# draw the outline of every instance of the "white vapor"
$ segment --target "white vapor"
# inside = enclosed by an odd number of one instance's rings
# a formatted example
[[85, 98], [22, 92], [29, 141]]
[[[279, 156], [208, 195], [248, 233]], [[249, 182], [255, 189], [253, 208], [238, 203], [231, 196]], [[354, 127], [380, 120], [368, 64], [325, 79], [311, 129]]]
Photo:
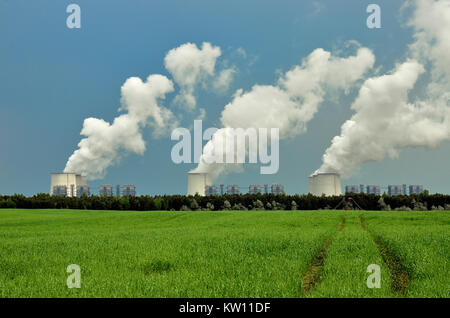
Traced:
[[221, 54], [221, 49], [217, 46], [212, 46], [209, 42], [204, 42], [200, 50], [195, 43], [187, 43], [180, 46], [169, 51], [166, 56], [164, 61], [166, 69], [170, 72], [173, 77], [175, 82], [180, 86], [181, 92], [175, 97], [175, 102], [186, 107], [189, 110], [194, 109], [197, 103], [194, 95], [194, 91], [197, 84], [202, 82], [209, 76], [214, 76], [216, 61]]
[[108, 167], [116, 163], [121, 158], [121, 152], [143, 154], [146, 149], [145, 143], [142, 137], [142, 127], [151, 126], [155, 137], [159, 136], [177, 125], [172, 112], [158, 104], [158, 99], [164, 99], [166, 94], [174, 90], [172, 81], [162, 75], [155, 74], [148, 77], [146, 83], [136, 77], [128, 78], [121, 88], [121, 101], [122, 107], [118, 110], [128, 112], [115, 118], [112, 125], [102, 119], [92, 118], [85, 119], [81, 133], [85, 137], [79, 142], [78, 147], [67, 161], [64, 172], [74, 172], [87, 175], [90, 180], [104, 177]]
[[[64, 171], [86, 174], [90, 180], [105, 177], [107, 168], [115, 164], [125, 155], [129, 153], [144, 154], [146, 146], [142, 136], [142, 129], [146, 127], [152, 127], [152, 137], [158, 138], [168, 133], [179, 124], [171, 110], [159, 105], [160, 100], [165, 99], [166, 94], [174, 92], [174, 83], [165, 76], [155, 74], [148, 77], [146, 83], [136, 77], [128, 78], [121, 88], [121, 106], [118, 111], [127, 112], [116, 117], [111, 124], [102, 119], [92, 118], [85, 118], [81, 134], [84, 138], [79, 142], [78, 147], [68, 159]], [[180, 87], [180, 91], [175, 100], [182, 101], [188, 109], [192, 109], [196, 104], [194, 93], [195, 86], [200, 83], [204, 84], [205, 79], [214, 75], [217, 58], [222, 54], [220, 48], [205, 42], [199, 50], [195, 44], [187, 43], [171, 50], [166, 54], [164, 62], [166, 68]], [[223, 69], [212, 86], [218, 90], [226, 90], [232, 79], [234, 69]], [[199, 108], [199, 118], [204, 118], [206, 114], [205, 109]]]
[[[323, 100], [327, 90], [336, 90], [341, 89], [346, 91], [373, 66], [375, 59], [371, 51], [366, 48], [359, 48], [356, 55], [345, 58], [335, 57], [330, 53], [320, 48], [315, 50], [299, 65], [294, 67], [279, 78], [276, 85], [254, 85], [250, 91], [244, 93], [242, 89], [236, 92], [231, 102], [225, 106], [220, 119], [223, 129], [218, 130], [216, 135], [228, 135], [227, 128], [279, 128], [280, 139], [291, 137], [306, 131], [306, 124], [314, 117], [319, 105]], [[215, 176], [230, 168], [236, 168], [236, 165], [224, 164], [211, 164], [215, 147], [220, 150], [220, 145], [214, 145], [214, 138], [205, 145], [198, 167], [194, 171], [211, 173]]]
[[[400, 150], [405, 147], [422, 147], [433, 148], [438, 146], [442, 142], [450, 139], [450, 0], [418, 0], [414, 2], [415, 11], [409, 25], [415, 27], [414, 43], [410, 45], [410, 53], [413, 58], [397, 66], [392, 73], [366, 80], [352, 106], [356, 113], [342, 125], [340, 135], [333, 138], [331, 146], [327, 149], [323, 157], [323, 164], [317, 172], [337, 172], [346, 177], [350, 176], [361, 164], [371, 161], [381, 161], [387, 156], [394, 158], [398, 156]], [[414, 101], [409, 101], [410, 93], [420, 75], [424, 72], [428, 65], [431, 75], [428, 84], [426, 97], [421, 99], [416, 96]]]
[[415, 33], [414, 35], [415, 41], [410, 47], [414, 57], [418, 59], [431, 62], [433, 67], [432, 74], [435, 80], [439, 80], [442, 76], [446, 77], [448, 83], [450, 79], [450, 14], [450, 0], [417, 0], [415, 3], [415, 11], [413, 16], [408, 25], [415, 28]]

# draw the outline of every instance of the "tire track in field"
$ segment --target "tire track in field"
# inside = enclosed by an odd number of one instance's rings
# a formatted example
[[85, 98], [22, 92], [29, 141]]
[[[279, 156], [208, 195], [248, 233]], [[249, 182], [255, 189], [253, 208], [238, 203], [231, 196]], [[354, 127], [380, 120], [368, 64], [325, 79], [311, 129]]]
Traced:
[[395, 294], [403, 295], [406, 291], [408, 284], [409, 276], [405, 266], [401, 262], [382, 240], [379, 236], [377, 236], [367, 229], [367, 225], [362, 214], [360, 216], [360, 221], [361, 225], [364, 230], [368, 231], [379, 250], [381, 256], [384, 262], [387, 266], [389, 270], [391, 278], [392, 283], [391, 288]]
[[[308, 270], [303, 277], [301, 285], [302, 295], [307, 295], [313, 290], [320, 280], [322, 274], [326, 256], [326, 252], [331, 243], [334, 238], [335, 234], [327, 239], [318, 253], [315, 257]], [[343, 230], [345, 223], [345, 217], [342, 218], [337, 227], [337, 233]]]

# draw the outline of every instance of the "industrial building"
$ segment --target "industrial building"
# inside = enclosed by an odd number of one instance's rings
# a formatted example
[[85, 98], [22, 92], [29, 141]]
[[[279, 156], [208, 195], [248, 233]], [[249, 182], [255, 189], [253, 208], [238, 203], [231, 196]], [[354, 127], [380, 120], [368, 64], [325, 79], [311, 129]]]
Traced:
[[[189, 172], [188, 177], [188, 195], [193, 195], [197, 194], [202, 196], [209, 195], [240, 194], [240, 187], [235, 184], [225, 185], [220, 183], [219, 188], [212, 184], [212, 179], [210, 174], [206, 173]], [[318, 196], [327, 195], [325, 196], [342, 195], [341, 181], [339, 173], [330, 172], [326, 173], [315, 173], [309, 177], [309, 193]], [[347, 185], [345, 188], [345, 193], [363, 193], [377, 195], [381, 195], [381, 190], [386, 188], [389, 195], [407, 195], [408, 189], [407, 184], [395, 185], [390, 185], [386, 187], [381, 187], [377, 185], [368, 185], [360, 184], [358, 185]], [[255, 184], [251, 184], [248, 188], [248, 194], [256, 194], [264, 192], [265, 194], [269, 193], [269, 184], [264, 184], [263, 186]], [[270, 193], [275, 194], [281, 194], [285, 193], [284, 185], [278, 184], [273, 184], [270, 188]], [[424, 187], [420, 185], [409, 185], [409, 194], [422, 193]]]
[[388, 195], [401, 195], [405, 194], [404, 191], [404, 187], [401, 185], [388, 185]]
[[203, 196], [205, 196], [205, 190], [206, 186], [208, 186], [212, 185], [212, 179], [210, 174], [208, 173], [201, 173], [189, 172], [188, 175], [188, 188], [187, 195], [193, 195], [197, 194]]
[[78, 185], [76, 189], [76, 196], [79, 197], [80, 197], [84, 195], [90, 196], [90, 187], [87, 185]]
[[262, 190], [261, 185], [260, 185], [253, 184], [249, 186], [249, 192], [247, 193], [251, 194], [255, 194], [262, 193]]
[[370, 194], [380, 195], [381, 194], [381, 190], [380, 186], [372, 185], [367, 185], [366, 190], [368, 191], [365, 193]]
[[51, 194], [54, 195], [62, 195], [66, 196], [67, 194], [67, 187], [65, 185], [62, 185], [58, 186], [53, 186], [53, 190]]
[[[376, 185], [367, 185], [365, 191], [363, 185], [358, 186], [356, 185], [348, 185], [344, 188], [346, 193], [364, 193], [368, 194], [381, 195], [381, 187]], [[408, 195], [408, 187], [405, 183], [401, 185], [389, 185], [386, 187], [382, 188], [387, 190], [388, 195]], [[417, 194], [423, 192], [423, 185], [409, 185], [409, 194]]]
[[309, 177], [309, 193], [314, 194], [312, 195], [320, 196], [324, 194], [328, 196], [337, 195], [341, 195], [342, 193], [341, 188], [340, 175], [336, 173], [317, 173]]
[[271, 187], [271, 193], [274, 194], [283, 194], [285, 193], [284, 188], [284, 186], [280, 184], [273, 184]]
[[113, 196], [113, 186], [110, 184], [104, 184], [99, 187], [99, 195], [102, 196]]
[[[122, 196], [136, 196], [136, 189], [135, 185], [131, 184], [126, 184], [128, 185], [123, 185], [121, 189], [122, 193]], [[120, 195], [119, 193], [116, 195]]]
[[[120, 186], [120, 184], [116, 184], [115, 187], [115, 195], [118, 196], [122, 195], [123, 196], [136, 196], [136, 189], [135, 185], [131, 184], [125, 184], [127, 185]], [[109, 184], [104, 184], [100, 186], [98, 191], [100, 196], [113, 196], [114, 194], [114, 189], [113, 185]]]
[[[241, 193], [240, 186], [235, 184], [231, 184], [226, 186], [226, 188], [224, 184], [220, 184], [220, 195], [228, 194], [232, 195]], [[215, 195], [219, 194], [218, 189], [215, 185], [206, 185], [205, 188], [205, 192], [204, 192], [206, 196]], [[251, 184], [248, 188], [248, 194], [262, 194], [262, 189], [261, 185]], [[279, 184], [273, 184], [271, 187], [271, 194], [281, 194], [285, 193], [283, 185]], [[264, 185], [268, 190], [268, 185]]]
[[[87, 177], [79, 174], [73, 173], [51, 173], [50, 195], [64, 195], [69, 197], [73, 197], [80, 196], [87, 191], [89, 193], [89, 189], [87, 183]], [[82, 193], [78, 193], [79, 190]]]
[[410, 185], [409, 188], [409, 194], [419, 194], [424, 192], [424, 187], [421, 185]]
[[358, 193], [359, 191], [359, 186], [355, 185], [346, 185], [345, 188], [345, 193]]
[[367, 184], [366, 189], [363, 184], [359, 184], [361, 185], [347, 185], [345, 188], [345, 193], [358, 193], [375, 194], [380, 195], [380, 187], [375, 185], [368, 185]]
[[240, 194], [240, 189], [238, 185], [227, 185], [227, 194]]
[[205, 195], [207, 196], [216, 195], [217, 193], [217, 187], [214, 185], [209, 185], [205, 186]]

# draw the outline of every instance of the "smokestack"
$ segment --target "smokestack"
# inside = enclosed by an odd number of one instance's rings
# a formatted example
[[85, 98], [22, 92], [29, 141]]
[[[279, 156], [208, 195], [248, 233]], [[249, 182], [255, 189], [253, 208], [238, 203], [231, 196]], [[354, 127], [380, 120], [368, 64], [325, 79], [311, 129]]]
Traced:
[[[366, 79], [351, 107], [356, 113], [342, 125], [340, 134], [332, 139], [331, 144], [323, 156], [323, 164], [319, 171], [337, 171], [344, 177], [348, 177], [361, 165], [368, 162], [380, 162], [387, 157], [397, 158], [401, 150], [408, 147], [422, 147], [434, 149], [444, 142], [450, 140], [450, 106], [448, 102], [450, 87], [450, 56], [449, 51], [450, 25], [450, 8], [448, 0], [424, 1], [412, 1], [414, 10], [407, 24], [413, 28], [413, 42], [406, 53], [406, 60], [388, 73]], [[423, 93], [417, 94], [414, 88], [417, 84], [425, 89]]]
[[342, 195], [340, 179], [340, 175], [336, 173], [318, 173], [310, 176], [309, 179], [309, 193], [320, 197], [323, 193], [327, 196], [338, 195]]
[[87, 177], [74, 173], [51, 173], [50, 195], [64, 195], [70, 197], [74, 197], [82, 195], [77, 191], [82, 187], [88, 187], [87, 182]]
[[189, 172], [188, 175], [188, 186], [187, 195], [193, 195], [198, 194], [202, 196], [205, 196], [205, 187], [211, 185], [212, 185], [212, 179], [210, 174], [208, 173], [201, 173]]
[[121, 107], [119, 111], [125, 112], [117, 116], [111, 123], [104, 121], [106, 120], [91, 117], [84, 120], [82, 129], [80, 134], [84, 136], [78, 144], [78, 147], [68, 159], [64, 172], [74, 172], [88, 175], [91, 180], [103, 178], [108, 168], [117, 163], [117, 159], [128, 153], [144, 154], [146, 147], [142, 134], [143, 129], [148, 126], [152, 127], [154, 137], [156, 138], [167, 132], [176, 120], [172, 112], [168, 109], [160, 105], [160, 100], [164, 100], [165, 96], [174, 90], [172, 81], [162, 75], [154, 74], [149, 76], [145, 82], [136, 77], [129, 77], [121, 87]]
[[[305, 132], [307, 128], [307, 124], [313, 119], [325, 97], [327, 90], [338, 91], [348, 91], [374, 65], [375, 58], [371, 50], [359, 46], [355, 55], [344, 58], [339, 57], [321, 48], [317, 48], [302, 60], [301, 64], [293, 66], [290, 70], [280, 75], [276, 83], [272, 85], [254, 85], [248, 92], [241, 89], [237, 90], [232, 99], [224, 108], [220, 117], [222, 128], [216, 131], [213, 137], [203, 148], [203, 152], [198, 166], [195, 171], [212, 173], [216, 176], [225, 171], [235, 169], [235, 164], [212, 164], [207, 162], [214, 162], [216, 154], [215, 149], [224, 149], [224, 144], [223, 140], [230, 136], [229, 128], [241, 127], [245, 129], [255, 127], [279, 128], [279, 137], [286, 138], [296, 136]], [[225, 155], [233, 155], [232, 148], [225, 147]], [[275, 112], [278, 116], [267, 116]], [[249, 149], [244, 142], [244, 148]]]

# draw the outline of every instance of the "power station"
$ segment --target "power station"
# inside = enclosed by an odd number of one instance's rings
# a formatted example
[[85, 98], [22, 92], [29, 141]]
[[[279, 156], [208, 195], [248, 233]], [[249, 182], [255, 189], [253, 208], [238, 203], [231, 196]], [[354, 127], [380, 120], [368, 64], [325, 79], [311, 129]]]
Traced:
[[80, 196], [84, 193], [89, 194], [89, 187], [87, 184], [87, 177], [79, 174], [73, 173], [51, 173], [50, 195], [64, 195], [68, 197], [75, 197]]
[[[120, 187], [120, 184], [116, 184], [115, 189], [115, 195], [118, 196], [130, 196], [136, 196], [136, 188], [134, 184], [127, 184]], [[99, 187], [98, 191], [100, 196], [107, 196], [111, 197], [114, 195], [113, 186], [114, 185], [108, 184], [103, 184]]]
[[[63, 195], [69, 197], [80, 197], [84, 194], [89, 195], [91, 194], [89, 185], [87, 183], [87, 177], [76, 173], [51, 173], [50, 195]], [[342, 195], [340, 175], [337, 173], [329, 172], [327, 173], [315, 173], [309, 177], [309, 193], [316, 196], [337, 196]], [[204, 196], [215, 195], [219, 193], [219, 188], [212, 184], [212, 176], [208, 173], [188, 172], [188, 184], [187, 195], [199, 195]], [[376, 185], [361, 185], [347, 185], [345, 188], [345, 193], [363, 193], [381, 195], [381, 187]], [[117, 196], [132, 196], [136, 196], [136, 187], [132, 184], [128, 184], [121, 187], [118, 183], [115, 187]], [[389, 195], [408, 195], [407, 184], [402, 185], [390, 185], [386, 188]], [[241, 194], [240, 187], [232, 184], [226, 186], [220, 183], [220, 194]], [[113, 196], [113, 185], [109, 184], [104, 184], [99, 187], [99, 195]], [[284, 186], [280, 184], [273, 184], [270, 188], [270, 193], [275, 194], [281, 194], [285, 193]], [[409, 185], [409, 194], [419, 194], [424, 192], [424, 187], [421, 185]], [[252, 184], [248, 188], [248, 193], [251, 194], [263, 193], [262, 185]], [[264, 193], [269, 193], [269, 185], [264, 183]]]
[[314, 194], [312, 195], [320, 196], [324, 194], [327, 196], [340, 195], [342, 194], [341, 187], [340, 175], [336, 173], [317, 173], [309, 176], [309, 193]]
[[400, 185], [389, 185], [383, 188], [377, 185], [367, 185], [365, 189], [363, 184], [359, 185], [346, 185], [345, 190], [346, 193], [361, 193], [370, 194], [381, 195], [381, 189], [387, 189], [387, 194], [392, 196], [393, 195], [404, 195], [419, 194], [424, 192], [424, 188], [423, 185], [409, 185], [409, 194], [408, 192], [408, 188], [406, 184]]
[[[80, 197], [84, 194], [89, 195], [91, 194], [89, 185], [87, 183], [87, 176], [83, 176], [79, 174], [75, 173], [51, 173], [50, 195], [59, 195], [69, 197]], [[123, 196], [136, 196], [136, 188], [134, 184], [128, 184], [124, 185], [120, 188], [120, 184], [116, 184], [116, 195], [119, 196], [121, 192]], [[98, 191], [99, 195], [113, 196], [113, 185], [109, 184], [104, 184], [99, 187]]]
[[201, 173], [189, 172], [188, 175], [188, 188], [187, 195], [193, 195], [198, 194], [202, 196], [205, 196], [205, 190], [206, 186], [208, 186], [212, 185], [212, 178], [210, 174], [208, 173]]
[[[337, 195], [342, 195], [340, 175], [336, 173], [317, 173], [309, 177], [309, 193], [319, 196], [324, 194], [328, 196]], [[208, 173], [188, 172], [188, 186], [187, 195], [193, 195], [197, 194], [202, 196], [209, 195], [214, 195], [218, 192], [218, 188], [212, 184], [212, 176]], [[271, 194], [280, 194], [285, 193], [284, 186], [279, 184], [273, 184], [271, 187]], [[239, 186], [235, 185], [228, 185], [226, 189], [226, 194], [239, 194], [240, 192]], [[249, 186], [249, 194], [261, 193], [262, 189], [260, 185], [252, 185]], [[264, 193], [269, 193], [268, 188], [268, 184], [264, 184]], [[224, 185], [220, 185], [220, 194], [224, 195]]]
[[[205, 196], [224, 195], [224, 194], [231, 195], [237, 195], [242, 193], [239, 185], [234, 184], [230, 184], [224, 187], [224, 183], [220, 185], [220, 193], [218, 191], [218, 186], [214, 185], [209, 185], [205, 186]], [[279, 194], [285, 194], [284, 186], [280, 184], [272, 184], [270, 193], [278, 195]], [[263, 194], [261, 185], [255, 184], [251, 184], [248, 188], [248, 194]], [[268, 185], [266, 185], [264, 194], [268, 194]], [[226, 191], [223, 190], [226, 189]]]

